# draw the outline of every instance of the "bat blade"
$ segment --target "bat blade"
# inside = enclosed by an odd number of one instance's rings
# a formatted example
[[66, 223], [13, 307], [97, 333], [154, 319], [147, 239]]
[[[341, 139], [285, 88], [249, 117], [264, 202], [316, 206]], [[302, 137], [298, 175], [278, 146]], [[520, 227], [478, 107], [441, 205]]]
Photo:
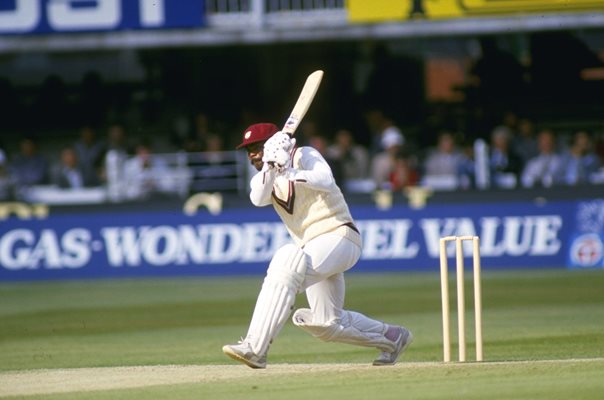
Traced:
[[282, 130], [283, 132], [292, 136], [295, 132], [310, 106], [320, 85], [323, 75], [323, 70], [316, 70], [308, 76], [296, 103]]

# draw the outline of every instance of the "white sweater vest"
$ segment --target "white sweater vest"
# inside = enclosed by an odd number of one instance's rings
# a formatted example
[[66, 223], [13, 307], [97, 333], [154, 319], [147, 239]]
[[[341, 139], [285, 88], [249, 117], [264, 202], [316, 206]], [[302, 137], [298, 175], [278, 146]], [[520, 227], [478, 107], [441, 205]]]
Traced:
[[[333, 183], [333, 189], [328, 191], [318, 190], [307, 185], [301, 180], [288, 180], [284, 175], [275, 177], [272, 194], [272, 204], [284, 223], [288, 231], [296, 243], [301, 246], [319, 235], [330, 232], [339, 233], [343, 236], [350, 236], [349, 228], [345, 229], [337, 229], [344, 225], [353, 223], [353, 219], [340, 189]], [[295, 151], [292, 158], [292, 167], [296, 169], [302, 169], [303, 151]], [[359, 236], [355, 241], [361, 241]], [[320, 161], [326, 163], [325, 159]]]

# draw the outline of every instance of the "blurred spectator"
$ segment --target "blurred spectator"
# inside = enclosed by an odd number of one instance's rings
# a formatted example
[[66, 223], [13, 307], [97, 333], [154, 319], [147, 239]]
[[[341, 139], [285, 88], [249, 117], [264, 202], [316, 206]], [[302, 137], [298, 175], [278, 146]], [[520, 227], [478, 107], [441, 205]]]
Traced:
[[36, 141], [32, 137], [28, 137], [21, 140], [20, 145], [20, 152], [17, 154], [9, 165], [9, 173], [16, 186], [28, 186], [48, 183], [49, 173], [48, 168], [49, 166], [46, 158], [38, 153]]
[[538, 155], [529, 160], [525, 166], [522, 173], [521, 179], [523, 187], [532, 187], [538, 185], [546, 187], [550, 187], [553, 183], [556, 172], [559, 171], [560, 165], [562, 160], [560, 156], [556, 151], [556, 144], [554, 134], [550, 129], [544, 129], [538, 133], [537, 139], [538, 151]]
[[220, 163], [224, 161], [224, 158], [221, 152], [225, 151], [224, 146], [223, 138], [219, 135], [215, 134], [208, 134], [205, 141], [205, 150], [208, 154], [208, 161], [211, 163]]
[[530, 159], [534, 157], [538, 154], [537, 142], [535, 137], [534, 124], [529, 118], [522, 118], [518, 121], [516, 133], [512, 139], [512, 148], [515, 153], [519, 155], [523, 163], [525, 163]]
[[186, 152], [191, 153], [200, 152], [204, 151], [204, 146], [202, 141], [198, 139], [191, 135], [189, 135], [181, 142], [180, 147], [180, 148]]
[[186, 151], [193, 136], [191, 128], [192, 122], [187, 113], [178, 108], [174, 105], [171, 106], [177, 109], [169, 111], [170, 119], [170, 142], [176, 147]]
[[423, 164], [423, 168], [422, 185], [430, 187], [437, 190], [453, 190], [459, 187], [465, 187], [469, 186], [469, 181], [468, 170], [472, 170], [467, 166], [472, 162], [456, 145], [454, 136], [451, 132], [443, 131], [438, 136], [436, 148], [429, 152]]
[[554, 176], [554, 180], [556, 184], [574, 185], [588, 183], [591, 176], [599, 170], [600, 166], [600, 160], [593, 150], [592, 140], [586, 131], [578, 131], [573, 136], [572, 143], [568, 150], [562, 153], [559, 168]]
[[352, 133], [348, 130], [342, 129], [336, 132], [334, 143], [328, 147], [327, 154], [331, 159], [339, 161], [342, 168], [342, 175], [344, 182], [359, 179], [363, 179], [367, 177], [369, 168], [369, 158], [367, 150], [362, 146], [355, 143]]
[[[129, 148], [124, 127], [119, 123], [112, 123], [107, 130], [107, 140], [105, 145], [104, 152], [101, 157], [101, 170], [99, 173], [99, 177], [101, 181], [106, 182], [108, 179], [108, 174], [112, 176], [112, 179], [118, 179], [119, 171], [123, 170], [123, 166], [129, 155]], [[107, 165], [108, 157], [111, 158], [110, 167]], [[112, 171], [108, 171], [108, 167], [115, 169]]]
[[144, 199], [149, 197], [154, 194], [174, 191], [177, 185], [171, 174], [168, 164], [164, 159], [153, 154], [150, 143], [143, 140], [138, 143], [135, 148], [135, 155], [124, 163], [124, 185], [127, 199]]
[[464, 142], [461, 147], [461, 151], [463, 155], [462, 162], [461, 166], [459, 170], [459, 174], [460, 184], [462, 188], [468, 188], [475, 185], [476, 175], [475, 155], [474, 150], [475, 152], [474, 142]]
[[403, 144], [403, 137], [394, 130], [387, 130], [381, 138], [380, 147], [384, 149], [373, 157], [371, 164], [371, 175], [376, 185], [376, 189], [391, 189], [391, 185], [390, 178], [395, 166], [397, 154], [402, 150]]
[[504, 126], [499, 126], [492, 131], [491, 140], [491, 148], [489, 160], [489, 164], [492, 184], [496, 187], [501, 188], [512, 188], [516, 186], [520, 175], [522, 171], [523, 163], [521, 158], [511, 149], [512, 131], [508, 128]]
[[[207, 143], [208, 136], [213, 134], [213, 131], [211, 127], [211, 123], [210, 118], [208, 114], [204, 112], [200, 112], [196, 114], [194, 121], [194, 130], [193, 135], [194, 139], [200, 141], [202, 144], [202, 146]], [[205, 151], [205, 148], [201, 149]]]
[[508, 110], [503, 112], [502, 120], [501, 122], [501, 126], [507, 127], [509, 129], [513, 132], [514, 132], [518, 129], [518, 125], [520, 121], [519, 117], [518, 116], [514, 111]]
[[126, 157], [130, 151], [127, 139], [125, 130], [123, 125], [119, 123], [112, 123], [108, 128], [107, 132], [107, 136], [106, 151], [113, 150]]
[[223, 137], [217, 134], [210, 133], [205, 138], [204, 151], [193, 152], [189, 152], [186, 157], [187, 163], [192, 179], [189, 189], [191, 193], [220, 190], [232, 190], [233, 186], [232, 182], [237, 182], [239, 172], [231, 151], [226, 153]]
[[104, 150], [105, 145], [99, 140], [97, 138], [96, 132], [91, 126], [83, 126], [80, 131], [80, 137], [74, 144], [73, 149], [77, 158], [77, 162], [83, 176], [83, 182], [84, 186], [96, 186], [100, 184], [100, 175], [99, 171], [103, 162]]
[[403, 152], [399, 152], [395, 155], [394, 164], [389, 179], [392, 191], [399, 191], [407, 187], [417, 185], [419, 181], [419, 175], [417, 169], [417, 161], [415, 158], [408, 155]]
[[[204, 112], [198, 112], [193, 119], [192, 130], [189, 130], [189, 124], [186, 119], [180, 118], [178, 124], [183, 125], [177, 128], [180, 133], [177, 134], [181, 136], [179, 148], [187, 152], [203, 152], [210, 151], [207, 146], [209, 141], [216, 140], [212, 137], [219, 136], [214, 129], [215, 129], [215, 124], [211, 120], [209, 115]], [[222, 137], [220, 142], [224, 142]], [[186, 131], [186, 135], [182, 136], [185, 133]], [[224, 143], [220, 146], [224, 146]]]
[[373, 156], [387, 149], [383, 148], [384, 143], [383, 138], [388, 135], [388, 141], [397, 136], [396, 142], [400, 142], [400, 146], [404, 146], [405, 139], [399, 128], [394, 124], [393, 120], [385, 115], [383, 111], [375, 109], [371, 109], [365, 115], [366, 120], [372, 135], [372, 140], [370, 152]]
[[52, 176], [52, 182], [61, 188], [82, 188], [85, 184], [85, 175], [83, 169], [79, 166], [77, 153], [73, 148], [68, 147], [61, 150], [60, 160], [57, 166], [54, 168]]

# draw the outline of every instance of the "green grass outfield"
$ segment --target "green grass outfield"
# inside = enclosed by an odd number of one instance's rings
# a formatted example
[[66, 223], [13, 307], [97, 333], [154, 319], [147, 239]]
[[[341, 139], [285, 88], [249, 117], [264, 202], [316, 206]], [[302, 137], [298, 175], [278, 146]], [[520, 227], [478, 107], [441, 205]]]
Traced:
[[[370, 367], [377, 350], [318, 341], [289, 323], [272, 346], [267, 370], [252, 370], [225, 357], [220, 350], [223, 344], [236, 341], [245, 333], [262, 277], [78, 281], [0, 284], [0, 398], [40, 399], [321, 399], [602, 399], [604, 394], [604, 270], [586, 271], [546, 270], [521, 270], [508, 272], [483, 271], [484, 363], [443, 364], [439, 277], [436, 273], [348, 274], [347, 308], [411, 328], [416, 339], [395, 367]], [[471, 281], [467, 280], [468, 358], [473, 359], [473, 322]], [[456, 313], [452, 312], [452, 336], [455, 342]], [[304, 296], [299, 296], [298, 306], [305, 306]]]

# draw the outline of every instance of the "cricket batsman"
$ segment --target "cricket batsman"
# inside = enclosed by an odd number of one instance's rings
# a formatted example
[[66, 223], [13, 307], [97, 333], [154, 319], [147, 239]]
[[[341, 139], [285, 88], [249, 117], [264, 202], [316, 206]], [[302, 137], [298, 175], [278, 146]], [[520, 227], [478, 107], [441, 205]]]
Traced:
[[269, 346], [281, 330], [293, 309], [296, 294], [305, 291], [310, 308], [302, 308], [295, 311], [292, 318], [294, 324], [319, 339], [377, 348], [381, 352], [372, 365], [392, 365], [412, 341], [412, 334], [407, 328], [375, 320], [357, 312], [344, 310], [345, 287], [344, 272], [354, 266], [361, 254], [361, 236], [354, 223], [345, 200], [332, 175], [330, 168], [318, 151], [311, 147], [295, 147], [295, 140], [271, 123], [257, 123], [244, 130], [242, 143], [236, 148], [245, 148], [250, 162], [259, 171], [251, 179], [250, 201], [258, 208], [272, 204], [294, 241], [278, 249], [271, 260], [253, 312], [247, 335], [238, 343], [224, 346], [223, 351], [226, 355], [253, 368], [265, 368]]

